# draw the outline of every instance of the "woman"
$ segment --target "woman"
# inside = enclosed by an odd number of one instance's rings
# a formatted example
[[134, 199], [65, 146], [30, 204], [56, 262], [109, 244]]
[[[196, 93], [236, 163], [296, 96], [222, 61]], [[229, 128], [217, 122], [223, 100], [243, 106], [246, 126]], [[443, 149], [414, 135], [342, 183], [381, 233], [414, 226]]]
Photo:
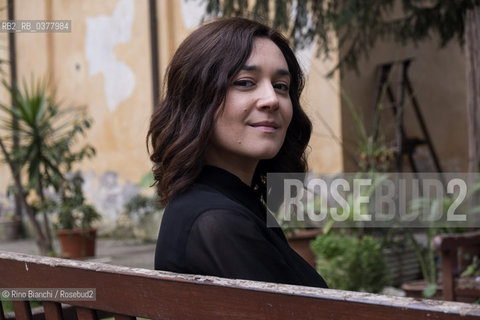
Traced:
[[217, 20], [205, 25], [193, 32], [178, 48], [167, 70], [165, 97], [152, 117], [148, 136], [152, 149], [151, 157], [158, 195], [166, 206], [158, 238], [155, 256], [155, 269], [186, 273], [321, 287], [327, 286], [315, 270], [289, 247], [280, 228], [266, 228], [266, 172], [306, 172], [305, 150], [311, 134], [311, 123], [301, 108], [299, 101], [304, 82], [303, 74], [295, 57], [287, 42], [279, 33], [259, 23], [239, 18]]

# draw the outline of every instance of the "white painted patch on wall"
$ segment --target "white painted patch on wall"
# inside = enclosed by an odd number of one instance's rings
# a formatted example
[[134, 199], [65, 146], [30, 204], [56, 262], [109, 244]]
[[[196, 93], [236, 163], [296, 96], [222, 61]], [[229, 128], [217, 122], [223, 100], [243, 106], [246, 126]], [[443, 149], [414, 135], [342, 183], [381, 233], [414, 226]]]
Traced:
[[129, 182], [130, 181], [121, 182], [117, 173], [110, 171], [105, 172], [101, 175], [97, 175], [91, 171], [83, 174], [84, 182], [82, 188], [85, 194], [102, 216], [102, 220], [101, 222], [103, 229], [107, 230], [114, 227], [116, 221], [124, 209], [125, 204], [134, 196], [140, 192], [140, 188], [136, 185]]
[[297, 49], [295, 50], [295, 54], [304, 73], [306, 76], [310, 72], [313, 56], [313, 51], [314, 47], [313, 44], [311, 44], [302, 49]]
[[134, 0], [119, 0], [117, 5], [112, 15], [108, 16], [103, 15], [94, 17], [86, 18], [86, 24], [87, 28], [85, 46], [89, 75], [95, 75], [103, 72], [104, 78], [105, 94], [109, 110], [114, 111], [120, 103], [130, 97], [133, 92], [135, 85], [135, 78], [134, 74], [127, 64], [117, 59], [113, 50], [117, 44], [128, 43], [131, 38], [131, 32], [134, 15]]
[[181, 6], [183, 21], [185, 27], [190, 29], [195, 28], [201, 24], [204, 15], [206, 11], [206, 7], [207, 5], [206, 1], [202, 0], [181, 0]]
[[[310, 44], [301, 49], [297, 49], [295, 50], [295, 54], [304, 73], [306, 76], [310, 72], [313, 56], [313, 51], [314, 47], [313, 43]], [[290, 15], [291, 21], [296, 15], [297, 5], [298, 5], [297, 1], [294, 1], [291, 6]], [[310, 26], [313, 22], [312, 23], [312, 18], [310, 13], [308, 13], [308, 21], [307, 26]]]

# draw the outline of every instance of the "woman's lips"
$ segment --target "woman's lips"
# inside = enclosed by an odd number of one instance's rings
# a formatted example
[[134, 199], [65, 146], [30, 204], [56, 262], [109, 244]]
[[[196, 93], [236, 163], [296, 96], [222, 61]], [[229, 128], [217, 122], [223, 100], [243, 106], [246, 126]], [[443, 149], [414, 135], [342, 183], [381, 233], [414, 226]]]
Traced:
[[259, 122], [251, 124], [250, 125], [250, 126], [256, 129], [266, 132], [272, 132], [276, 131], [279, 126], [275, 122], [265, 121], [261, 121], [263, 122]]

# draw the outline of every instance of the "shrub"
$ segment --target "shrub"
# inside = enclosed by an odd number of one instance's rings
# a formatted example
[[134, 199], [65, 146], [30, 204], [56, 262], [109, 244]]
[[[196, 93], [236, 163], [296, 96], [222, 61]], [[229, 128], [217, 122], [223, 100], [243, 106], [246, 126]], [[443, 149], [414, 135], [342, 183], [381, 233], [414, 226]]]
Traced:
[[316, 255], [317, 263], [317, 270], [325, 279], [330, 288], [337, 289], [356, 291], [379, 292], [387, 283], [387, 272], [385, 263], [382, 256], [380, 243], [374, 238], [370, 236], [359, 237], [355, 236], [336, 234], [331, 233], [326, 235], [320, 235], [312, 242], [311, 247]]

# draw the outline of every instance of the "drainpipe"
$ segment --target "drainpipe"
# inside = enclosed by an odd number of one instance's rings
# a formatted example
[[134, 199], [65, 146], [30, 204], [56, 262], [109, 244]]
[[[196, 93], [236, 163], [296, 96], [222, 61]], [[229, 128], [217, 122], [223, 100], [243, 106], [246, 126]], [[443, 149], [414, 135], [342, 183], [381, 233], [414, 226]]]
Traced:
[[157, 19], [157, 11], [156, 0], [149, 0], [149, 13], [150, 35], [151, 63], [152, 86], [153, 104], [153, 110], [158, 106], [160, 93], [159, 68], [158, 40]]
[[[15, 41], [15, 32], [9, 32], [8, 35], [9, 59], [10, 71], [10, 83], [13, 90], [16, 90], [17, 80], [16, 60]], [[16, 235], [18, 237], [23, 237], [24, 235], [21, 220], [22, 222], [22, 205], [20, 197], [17, 194], [15, 197], [15, 215], [16, 219], [20, 222], [18, 225]], [[8, 0], [7, 5], [7, 16], [8, 20], [15, 20], [14, 9], [14, 0]], [[12, 133], [13, 141], [13, 148], [14, 150], [18, 149], [19, 141], [17, 133], [13, 129]], [[15, 102], [12, 95], [11, 106], [12, 104], [12, 109], [16, 109]], [[14, 169], [16, 173], [17, 171], [18, 165], [14, 163]], [[13, 124], [15, 128], [18, 125], [14, 119]]]

